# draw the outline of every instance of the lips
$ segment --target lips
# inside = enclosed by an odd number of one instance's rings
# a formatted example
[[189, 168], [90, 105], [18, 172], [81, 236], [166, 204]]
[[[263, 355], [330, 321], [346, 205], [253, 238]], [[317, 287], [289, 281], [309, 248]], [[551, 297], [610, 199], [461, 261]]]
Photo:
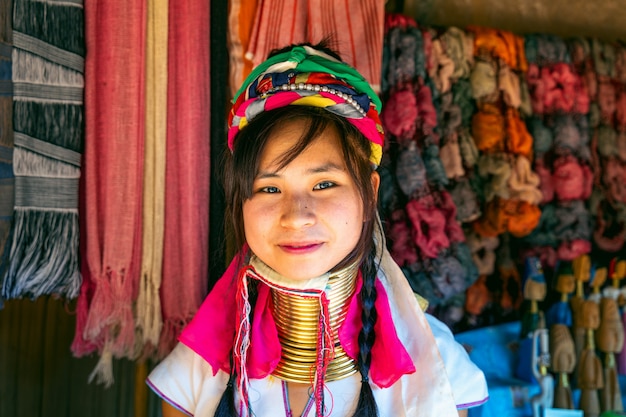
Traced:
[[280, 244], [279, 246], [283, 251], [294, 254], [304, 254], [308, 253], [313, 252], [323, 245], [320, 243], [307, 243], [303, 244], [297, 243], [290, 243], [288, 244]]

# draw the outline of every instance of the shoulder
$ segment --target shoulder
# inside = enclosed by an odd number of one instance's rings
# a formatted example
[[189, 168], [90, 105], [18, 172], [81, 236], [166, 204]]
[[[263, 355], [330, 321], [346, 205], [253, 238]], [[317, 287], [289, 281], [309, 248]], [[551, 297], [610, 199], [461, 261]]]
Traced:
[[150, 388], [164, 400], [176, 408], [190, 415], [205, 415], [199, 412], [205, 409], [206, 415], [211, 415], [209, 410], [215, 410], [227, 383], [228, 375], [221, 370], [214, 374], [212, 369], [208, 362], [184, 344], [178, 343], [171, 353], [152, 370], [146, 381]]

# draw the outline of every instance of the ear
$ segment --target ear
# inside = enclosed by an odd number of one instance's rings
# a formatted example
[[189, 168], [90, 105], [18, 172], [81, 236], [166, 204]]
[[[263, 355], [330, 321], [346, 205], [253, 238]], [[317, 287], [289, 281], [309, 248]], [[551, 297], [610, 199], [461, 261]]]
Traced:
[[374, 193], [374, 201], [377, 202], [379, 186], [380, 186], [380, 176], [378, 172], [377, 171], [373, 171], [371, 175], [371, 180], [370, 178], [372, 188]]

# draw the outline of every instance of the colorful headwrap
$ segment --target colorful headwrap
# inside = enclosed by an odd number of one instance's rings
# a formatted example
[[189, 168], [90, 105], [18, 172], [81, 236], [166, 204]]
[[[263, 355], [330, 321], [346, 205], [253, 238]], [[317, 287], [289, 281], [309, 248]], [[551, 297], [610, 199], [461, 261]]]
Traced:
[[323, 108], [348, 120], [370, 141], [372, 150], [370, 160], [376, 167], [380, 164], [384, 139], [383, 127], [378, 116], [382, 106], [380, 100], [365, 78], [352, 67], [323, 52], [308, 46], [296, 46], [289, 51], [273, 56], [254, 69], [244, 82], [233, 100], [233, 106], [229, 115], [228, 146], [232, 152], [235, 138], [240, 130], [261, 113], [290, 105], [302, 105]]

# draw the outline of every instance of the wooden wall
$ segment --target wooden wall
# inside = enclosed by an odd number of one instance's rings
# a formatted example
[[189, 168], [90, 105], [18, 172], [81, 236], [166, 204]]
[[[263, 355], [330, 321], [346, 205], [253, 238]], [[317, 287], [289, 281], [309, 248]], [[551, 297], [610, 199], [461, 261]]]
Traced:
[[0, 310], [0, 417], [141, 417], [160, 417], [160, 404], [158, 398], [142, 383], [146, 368], [127, 360], [114, 360], [115, 383], [109, 388], [94, 383], [88, 384], [88, 377], [98, 360], [96, 355], [85, 358], [75, 358], [71, 355], [70, 346], [74, 335], [75, 319], [71, 312], [71, 306], [65, 306], [61, 301], [48, 297], [41, 297], [35, 301], [25, 300], [12, 300], [5, 303], [4, 309]]

